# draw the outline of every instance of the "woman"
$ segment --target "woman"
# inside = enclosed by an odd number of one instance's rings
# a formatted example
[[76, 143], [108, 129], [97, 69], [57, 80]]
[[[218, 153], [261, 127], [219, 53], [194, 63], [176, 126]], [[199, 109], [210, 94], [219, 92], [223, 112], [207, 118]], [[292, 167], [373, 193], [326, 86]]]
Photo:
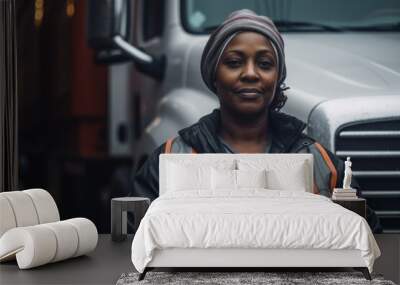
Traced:
[[[218, 96], [221, 108], [202, 118], [194, 125], [179, 131], [179, 136], [168, 141], [157, 149], [138, 172], [134, 180], [135, 195], [145, 196], [153, 199], [158, 196], [158, 162], [160, 153], [284, 153], [312, 153], [314, 157], [314, 192], [330, 197], [333, 187], [342, 187], [344, 163], [312, 139], [304, 134], [305, 123], [295, 118], [280, 112], [287, 99], [284, 94], [286, 73], [283, 39], [272, 21], [267, 17], [257, 15], [248, 10], [241, 10], [231, 14], [211, 35], [204, 49], [201, 62], [201, 74], [206, 86]], [[374, 213], [369, 209], [367, 218], [373, 230], [380, 231], [380, 225]], [[357, 183], [353, 178], [351, 186], [357, 188]]]

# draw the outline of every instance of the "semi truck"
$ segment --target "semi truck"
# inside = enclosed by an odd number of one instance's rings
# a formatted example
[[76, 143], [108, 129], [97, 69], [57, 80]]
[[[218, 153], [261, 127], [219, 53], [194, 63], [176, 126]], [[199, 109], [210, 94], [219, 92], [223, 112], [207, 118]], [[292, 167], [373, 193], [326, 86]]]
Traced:
[[102, 1], [89, 1], [89, 14], [88, 37], [90, 46], [96, 49], [97, 61], [110, 64], [110, 107], [111, 121], [110, 132], [111, 152], [116, 155], [133, 156], [134, 165], [132, 175], [155, 149], [169, 138], [176, 136], [177, 131], [196, 122], [202, 116], [209, 113], [219, 105], [217, 97], [207, 89], [200, 76], [200, 60], [204, 46], [210, 34], [232, 11], [245, 8], [269, 17], [275, 22], [284, 39], [288, 75], [285, 83], [291, 88], [285, 92], [288, 99], [282, 111], [298, 118], [307, 123], [306, 133], [341, 158], [351, 157], [353, 164], [353, 172], [361, 187], [361, 195], [381, 219], [384, 233], [400, 233], [400, 2], [396, 0], [332, 1], [288, 0], [229, 0], [114, 0]]

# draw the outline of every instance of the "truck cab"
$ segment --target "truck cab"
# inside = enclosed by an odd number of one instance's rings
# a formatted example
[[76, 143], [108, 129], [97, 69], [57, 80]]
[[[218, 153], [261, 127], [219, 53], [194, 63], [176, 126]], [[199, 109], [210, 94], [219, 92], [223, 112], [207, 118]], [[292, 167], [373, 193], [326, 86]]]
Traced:
[[261, 0], [243, 1], [237, 0], [228, 2], [207, 0], [131, 0], [131, 34], [126, 40], [130, 45], [157, 60], [161, 72], [156, 72], [131, 56], [133, 63], [112, 67], [111, 76], [120, 81], [113, 97], [121, 96], [119, 86], [128, 86], [137, 104], [135, 114], [129, 114], [132, 126], [140, 120], [140, 130], [129, 140], [137, 169], [153, 151], [167, 139], [177, 135], [177, 131], [194, 123], [219, 105], [217, 98], [203, 83], [200, 73], [200, 59], [209, 35], [232, 11], [245, 8], [270, 17], [276, 24], [284, 37], [287, 68], [286, 85], [290, 87], [286, 92], [288, 99], [282, 111], [298, 118], [307, 123], [306, 133], [342, 159], [350, 156], [353, 162], [353, 172], [360, 184], [361, 194], [381, 219], [385, 233], [400, 233], [400, 29], [400, 2], [394, 0], [374, 1], [319, 1], [299, 0], [295, 1]]

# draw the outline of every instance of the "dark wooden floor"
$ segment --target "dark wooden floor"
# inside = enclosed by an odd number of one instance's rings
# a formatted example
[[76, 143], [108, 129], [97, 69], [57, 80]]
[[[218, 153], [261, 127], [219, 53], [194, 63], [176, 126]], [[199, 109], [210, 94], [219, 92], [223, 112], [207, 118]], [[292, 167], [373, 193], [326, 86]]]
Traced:
[[131, 272], [135, 270], [130, 257], [132, 237], [121, 243], [116, 243], [111, 241], [110, 235], [100, 235], [98, 244], [96, 250], [91, 253], [87, 256], [83, 256], [27, 270], [19, 270], [16, 262], [0, 263], [0, 285], [16, 284], [29, 284], [115, 284], [122, 273]]
[[[111, 242], [110, 235], [100, 235], [98, 245], [95, 251], [88, 255], [28, 270], [19, 270], [16, 262], [11, 262], [0, 264], [0, 285], [17, 284], [115, 284], [122, 273], [131, 272], [135, 271], [130, 258], [131, 248], [132, 236], [125, 241], [120, 243]], [[375, 262], [374, 273], [379, 273], [384, 275], [385, 279], [391, 280], [398, 284], [400, 280], [400, 235], [393, 235], [386, 234], [374, 236], [376, 239], [382, 252], [382, 257]], [[290, 271], [294, 272], [299, 271], [307, 271], [311, 272], [320, 271], [330, 272], [335, 271], [351, 271], [351, 268], [268, 268], [261, 271]], [[225, 271], [236, 270], [229, 268], [220, 268]], [[253, 268], [249, 270], [260, 271], [260, 269]], [[198, 269], [198, 271], [210, 269], [204, 268]], [[192, 269], [178, 269], [181, 270], [194, 270]]]

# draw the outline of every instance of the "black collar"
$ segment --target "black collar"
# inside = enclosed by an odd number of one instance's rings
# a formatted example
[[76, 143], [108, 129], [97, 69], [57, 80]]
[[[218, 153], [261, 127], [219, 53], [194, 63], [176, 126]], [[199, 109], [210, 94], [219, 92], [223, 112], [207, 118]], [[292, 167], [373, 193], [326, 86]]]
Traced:
[[[216, 108], [213, 112], [203, 117], [195, 124], [179, 131], [179, 134], [186, 144], [190, 145], [193, 148], [199, 153], [225, 153], [224, 148], [218, 137], [218, 129], [220, 125], [220, 110]], [[280, 112], [272, 111], [270, 114], [270, 118], [269, 125], [272, 136], [272, 140], [271, 153], [281, 153], [288, 152], [293, 144], [294, 144], [306, 126], [305, 123], [296, 118]]]

